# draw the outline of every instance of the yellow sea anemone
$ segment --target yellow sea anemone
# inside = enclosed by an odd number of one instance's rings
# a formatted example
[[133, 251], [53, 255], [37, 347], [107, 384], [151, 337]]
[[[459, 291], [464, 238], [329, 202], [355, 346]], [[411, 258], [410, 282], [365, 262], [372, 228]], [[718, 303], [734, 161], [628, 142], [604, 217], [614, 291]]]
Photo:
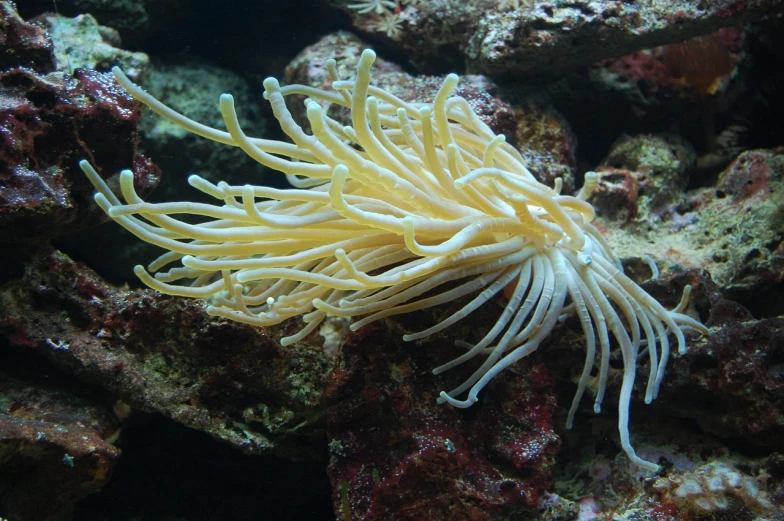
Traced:
[[[330, 91], [297, 84], [281, 87], [275, 78], [264, 80], [265, 96], [290, 143], [250, 138], [240, 128], [231, 95], [221, 95], [220, 107], [228, 132], [209, 128], [178, 114], [144, 92], [115, 67], [114, 77], [137, 99], [162, 116], [197, 135], [240, 148], [259, 163], [286, 174], [294, 189], [282, 190], [262, 186], [215, 184], [195, 175], [188, 179], [193, 187], [219, 200], [217, 205], [186, 202], [153, 204], [144, 202], [134, 191], [132, 172], [125, 170], [120, 177], [123, 204], [87, 162], [80, 164], [98, 191], [94, 199], [110, 217], [141, 239], [169, 250], [146, 269], [137, 265], [135, 272], [145, 284], [166, 294], [209, 299], [209, 314], [266, 327], [300, 315], [305, 325], [298, 333], [282, 340], [284, 346], [300, 340], [313, 331], [328, 315], [360, 318], [351, 325], [352, 330], [384, 317], [432, 307], [469, 295], [476, 295], [458, 311], [428, 329], [404, 336], [405, 340], [419, 340], [449, 327], [510, 286], [512, 294], [497, 321], [477, 344], [458, 342], [465, 352], [433, 372], [437, 374], [481, 355], [485, 362], [461, 385], [438, 399], [457, 407], [469, 407], [492, 378], [509, 365], [535, 351], [564, 314], [577, 315], [588, 341], [585, 363], [567, 423], [571, 423], [595, 362], [600, 368], [595, 410], [599, 410], [608, 374], [611, 333], [623, 355], [624, 371], [619, 407], [619, 430], [623, 450], [640, 466], [654, 471], [658, 465], [639, 459], [629, 441], [628, 415], [640, 346], [646, 347], [650, 365], [645, 402], [656, 397], [670, 351], [668, 335], [674, 335], [681, 353], [685, 350], [684, 329], [706, 331], [699, 322], [682, 313], [689, 292], [687, 287], [681, 305], [669, 312], [625, 275], [600, 233], [590, 224], [595, 212], [586, 200], [597, 178], [588, 174], [584, 188], [574, 197], [539, 183], [527, 169], [521, 155], [481, 121], [464, 98], [452, 95], [459, 77], [448, 74], [432, 103], [408, 103], [369, 83], [376, 53], [366, 49], [360, 57], [355, 80], [339, 80], [334, 59], [326, 65], [333, 82]], [[305, 132], [293, 119], [285, 100], [293, 94], [304, 95], [312, 135]], [[344, 125], [326, 114], [329, 104], [350, 108], [352, 125]], [[194, 225], [171, 216], [191, 213], [207, 219]]]

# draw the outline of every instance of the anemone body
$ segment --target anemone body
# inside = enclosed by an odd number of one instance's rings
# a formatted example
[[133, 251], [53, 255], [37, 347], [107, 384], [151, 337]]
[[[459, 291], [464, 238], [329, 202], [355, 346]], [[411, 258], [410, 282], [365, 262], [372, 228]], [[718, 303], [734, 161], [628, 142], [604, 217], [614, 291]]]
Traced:
[[[481, 356], [485, 360], [461, 386], [440, 395], [439, 401], [463, 408], [475, 403], [481, 390], [503, 369], [536, 350], [567, 312], [577, 315], [586, 336], [586, 360], [567, 422], [570, 426], [595, 364], [600, 369], [594, 409], [599, 411], [608, 374], [611, 348], [620, 349], [625, 367], [618, 410], [621, 445], [633, 462], [653, 471], [658, 466], [636, 456], [628, 435], [629, 408], [641, 345], [651, 361], [645, 399], [649, 403], [657, 394], [670, 352], [670, 336], [684, 352], [684, 330], [706, 330], [699, 322], [682, 313], [686, 297], [675, 311], [665, 309], [623, 273], [620, 264], [591, 222], [595, 211], [586, 200], [596, 180], [591, 174], [577, 196], [561, 195], [559, 182], [552, 188], [538, 182], [526, 167], [521, 155], [477, 116], [464, 98], [452, 95], [459, 77], [448, 74], [432, 103], [408, 103], [370, 84], [374, 53], [366, 49], [359, 60], [354, 80], [340, 80], [333, 60], [326, 65], [333, 83], [328, 91], [297, 84], [283, 87], [273, 77], [264, 81], [265, 96], [289, 143], [247, 137], [239, 125], [232, 97], [226, 93], [219, 100], [227, 131], [211, 129], [176, 113], [133, 84], [115, 67], [114, 76], [132, 95], [160, 115], [205, 138], [238, 147], [260, 163], [285, 174], [294, 188], [282, 190], [261, 186], [231, 186], [191, 176], [188, 183], [217, 200], [216, 205], [184, 202], [150, 204], [134, 193], [132, 172], [120, 173], [123, 203], [88, 163], [81, 166], [97, 189], [96, 201], [110, 217], [143, 240], [169, 250], [146, 269], [138, 265], [134, 271], [146, 285], [167, 294], [209, 299], [209, 314], [259, 326], [270, 326], [300, 316], [305, 325], [299, 332], [282, 340], [284, 346], [298, 341], [314, 331], [328, 315], [353, 317], [352, 329], [389, 316], [432, 307], [463, 297], [472, 297], [459, 311], [425, 330], [404, 336], [412, 342], [448, 328], [506, 289], [512, 291], [497, 321], [478, 343], [456, 342], [464, 351], [452, 361], [433, 370], [436, 374]], [[311, 132], [305, 132], [294, 120], [285, 101], [292, 94], [304, 95]], [[341, 124], [326, 113], [331, 104], [350, 109], [351, 125]], [[191, 213], [205, 218], [197, 225], [175, 217]]]

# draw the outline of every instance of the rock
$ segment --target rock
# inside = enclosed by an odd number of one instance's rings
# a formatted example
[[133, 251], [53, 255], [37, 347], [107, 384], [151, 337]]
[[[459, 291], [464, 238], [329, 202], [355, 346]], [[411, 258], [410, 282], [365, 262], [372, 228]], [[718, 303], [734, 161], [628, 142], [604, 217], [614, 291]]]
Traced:
[[320, 340], [316, 333], [309, 342], [282, 348], [278, 338], [298, 325], [291, 322], [280, 328], [263, 330], [232, 322], [216, 321], [206, 314], [203, 302], [166, 297], [149, 290], [139, 291], [119, 290], [110, 286], [89, 269], [57, 251], [35, 255], [27, 265], [24, 277], [4, 287], [0, 297], [0, 334], [27, 356], [38, 355], [80, 380], [105, 389], [138, 411], [156, 412], [192, 428], [209, 433], [252, 455], [273, 453], [299, 459], [316, 457], [311, 442], [324, 432], [311, 422], [319, 417], [321, 393], [333, 361], [317, 344]]
[[379, 38], [390, 40], [422, 70], [467, 70], [473, 73], [537, 76], [564, 73], [601, 59], [621, 56], [639, 50], [684, 40], [690, 37], [707, 34], [721, 27], [740, 24], [780, 12], [784, 6], [781, 0], [720, 0], [709, 2], [694, 0], [680, 0], [669, 2], [626, 2], [619, 0], [580, 0], [566, 3], [537, 1], [509, 2], [490, 0], [455, 2], [445, 0], [394, 2], [395, 7], [385, 8], [381, 14], [348, 8], [356, 0], [328, 0], [331, 4], [342, 9], [351, 16], [355, 26]]

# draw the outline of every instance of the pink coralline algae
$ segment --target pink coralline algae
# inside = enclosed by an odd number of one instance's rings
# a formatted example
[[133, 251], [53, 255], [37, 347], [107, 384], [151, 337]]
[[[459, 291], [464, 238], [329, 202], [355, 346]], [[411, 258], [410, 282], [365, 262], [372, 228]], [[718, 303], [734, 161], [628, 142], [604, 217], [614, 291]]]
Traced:
[[398, 335], [381, 325], [373, 325], [348, 338], [340, 367], [333, 373], [324, 396], [331, 457], [328, 473], [332, 482], [338, 519], [433, 520], [487, 520], [515, 512], [531, 512], [537, 509], [551, 480], [551, 471], [560, 443], [551, 426], [555, 400], [552, 394], [553, 382], [543, 364], [531, 359], [499, 378], [497, 384], [488, 390], [488, 399], [475, 406], [471, 416], [464, 417], [455, 409], [440, 407], [435, 400], [441, 385], [450, 385], [435, 378], [421, 378], [420, 374], [441, 359], [452, 357], [452, 345], [444, 338], [428, 341], [428, 346], [413, 346], [397, 341]]
[[139, 108], [114, 82], [110, 75], [81, 69], [71, 77], [60, 74], [40, 75], [29, 69], [16, 68], [0, 73], [0, 182], [4, 187], [0, 200], [0, 242], [9, 240], [9, 233], [30, 237], [54, 236], [74, 227], [74, 223], [89, 212], [94, 214], [89, 193], [76, 165], [79, 157], [93, 157], [111, 172], [123, 165], [133, 165], [138, 174], [138, 188], [147, 191], [158, 182], [159, 174], [156, 167], [136, 151]]

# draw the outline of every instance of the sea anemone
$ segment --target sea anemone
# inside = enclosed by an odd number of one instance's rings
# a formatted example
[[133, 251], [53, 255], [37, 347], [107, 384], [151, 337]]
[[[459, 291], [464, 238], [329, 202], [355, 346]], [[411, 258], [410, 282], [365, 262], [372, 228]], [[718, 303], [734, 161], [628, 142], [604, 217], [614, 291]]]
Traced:
[[[706, 331], [702, 324], [682, 312], [690, 292], [687, 286], [680, 306], [669, 312], [622, 272], [621, 264], [593, 225], [594, 210], [586, 200], [597, 180], [591, 173], [577, 196], [560, 195], [561, 182], [552, 188], [540, 183], [527, 169], [519, 152], [497, 135], [475, 114], [466, 98], [452, 95], [459, 78], [448, 74], [432, 103], [409, 103], [370, 83], [375, 53], [366, 49], [359, 60], [355, 80], [340, 80], [334, 59], [326, 63], [332, 89], [324, 90], [302, 85], [281, 86], [274, 77], [264, 80], [265, 96], [290, 143], [247, 137], [240, 127], [231, 94], [221, 95], [220, 107], [228, 132], [209, 128], [178, 114], [136, 86], [116, 67], [114, 77], [137, 99], [162, 116], [197, 135], [240, 148], [259, 163], [285, 174], [294, 188], [281, 190], [263, 186], [214, 184], [194, 174], [188, 181], [193, 187], [217, 199], [219, 204], [180, 202], [154, 204], [143, 201], [134, 191], [132, 171], [120, 173], [121, 202], [87, 161], [80, 164], [96, 188], [95, 201], [111, 218], [140, 238], [169, 251], [145, 268], [137, 266], [134, 271], [146, 285], [166, 294], [209, 299], [209, 314], [259, 326], [269, 326], [300, 316], [305, 325], [299, 332], [282, 340], [283, 346], [302, 340], [329, 315], [357, 318], [352, 330], [385, 317], [428, 308], [473, 295], [459, 310], [430, 328], [404, 336], [407, 341], [422, 339], [448, 328], [506, 289], [509, 299], [496, 322], [477, 343], [456, 342], [465, 352], [433, 371], [437, 374], [482, 355], [486, 359], [463, 384], [437, 399], [457, 407], [470, 407], [490, 380], [508, 366], [535, 351], [567, 313], [578, 317], [587, 340], [585, 363], [567, 420], [570, 425], [595, 363], [600, 373], [594, 408], [598, 413], [609, 371], [611, 334], [621, 352], [624, 368], [619, 404], [619, 428], [622, 447], [634, 463], [655, 471], [658, 465], [638, 458], [629, 440], [629, 409], [640, 348], [645, 347], [650, 366], [645, 402], [656, 398], [670, 351], [669, 334], [675, 337], [681, 354], [685, 349], [684, 330]], [[311, 134], [295, 123], [285, 98], [304, 94]], [[330, 104], [350, 108], [351, 125], [345, 125], [327, 114]], [[198, 225], [172, 216], [189, 213], [204, 218]]]

